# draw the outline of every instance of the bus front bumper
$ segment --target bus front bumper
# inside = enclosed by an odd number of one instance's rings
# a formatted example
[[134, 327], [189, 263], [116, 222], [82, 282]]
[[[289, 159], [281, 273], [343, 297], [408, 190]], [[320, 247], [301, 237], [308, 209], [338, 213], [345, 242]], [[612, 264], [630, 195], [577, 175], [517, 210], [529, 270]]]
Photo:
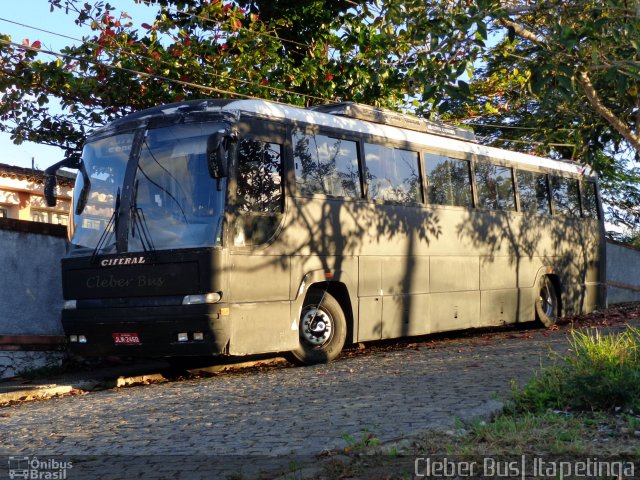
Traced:
[[231, 329], [231, 321], [224, 304], [209, 305], [120, 308], [107, 308], [62, 310], [62, 323], [67, 339], [70, 352], [84, 356], [149, 356], [154, 357], [177, 356], [203, 356], [223, 354], [228, 352]]

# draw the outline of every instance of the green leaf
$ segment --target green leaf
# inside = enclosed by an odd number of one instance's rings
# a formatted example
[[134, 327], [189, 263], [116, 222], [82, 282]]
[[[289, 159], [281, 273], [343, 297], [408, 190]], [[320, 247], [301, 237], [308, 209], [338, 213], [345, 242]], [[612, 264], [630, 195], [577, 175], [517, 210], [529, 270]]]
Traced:
[[470, 88], [468, 83], [462, 80], [458, 80], [458, 85], [459, 89], [462, 94], [463, 95], [467, 97], [471, 97], [471, 93]]
[[556, 79], [561, 87], [567, 91], [570, 92], [574, 91], [573, 90], [573, 86], [571, 78], [560, 74], [556, 76]]
[[488, 36], [487, 33], [487, 29], [485, 23], [481, 21], [477, 21], [476, 24], [477, 32], [480, 36], [481, 39], [486, 40], [487, 40]]

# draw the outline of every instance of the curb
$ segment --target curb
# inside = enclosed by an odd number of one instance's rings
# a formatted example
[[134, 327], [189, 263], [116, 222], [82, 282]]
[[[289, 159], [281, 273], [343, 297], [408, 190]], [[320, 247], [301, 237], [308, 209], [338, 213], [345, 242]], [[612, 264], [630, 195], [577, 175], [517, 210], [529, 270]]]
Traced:
[[80, 379], [72, 381], [60, 381], [56, 383], [45, 384], [34, 386], [15, 386], [17, 385], [3, 386], [0, 383], [0, 407], [7, 406], [12, 403], [47, 399], [53, 397], [74, 393], [95, 391], [146, 383], [153, 381], [165, 381], [166, 377], [159, 373], [154, 374], [131, 376], [120, 376], [113, 378], [101, 378], [103, 379], [92, 378]]
[[[176, 369], [172, 369], [168, 364], [161, 364], [157, 362], [144, 366], [127, 366], [111, 368], [106, 371], [89, 372], [85, 375], [80, 374], [63, 376], [58, 378], [44, 379], [37, 384], [22, 384], [9, 381], [0, 383], [0, 408], [14, 403], [48, 399], [53, 397], [76, 393], [98, 391], [152, 383], [165, 382], [176, 377]], [[274, 357], [252, 360], [189, 368], [184, 368], [184, 373], [195, 376], [204, 376], [244, 370], [251, 368], [283, 365], [288, 363], [283, 357]], [[141, 372], [148, 369], [149, 373], [126, 373], [127, 370]]]

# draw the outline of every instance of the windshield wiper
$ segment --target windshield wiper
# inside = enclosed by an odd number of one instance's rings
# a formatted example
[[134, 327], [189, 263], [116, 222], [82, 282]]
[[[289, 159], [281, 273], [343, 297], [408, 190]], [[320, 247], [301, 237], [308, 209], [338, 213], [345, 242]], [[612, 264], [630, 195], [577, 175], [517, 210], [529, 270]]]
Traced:
[[132, 227], [131, 234], [134, 239], [137, 231], [144, 252], [150, 253], [154, 259], [156, 250], [152, 240], [142, 208], [137, 206], [137, 197], [139, 180], [135, 180], [131, 205], [130, 216]]
[[93, 251], [90, 262], [92, 263], [96, 263], [98, 254], [106, 243], [107, 239], [113, 234], [114, 235], [117, 228], [119, 216], [119, 211], [121, 196], [120, 192], [120, 188], [118, 187], [116, 195], [115, 204], [114, 210], [101, 235]]

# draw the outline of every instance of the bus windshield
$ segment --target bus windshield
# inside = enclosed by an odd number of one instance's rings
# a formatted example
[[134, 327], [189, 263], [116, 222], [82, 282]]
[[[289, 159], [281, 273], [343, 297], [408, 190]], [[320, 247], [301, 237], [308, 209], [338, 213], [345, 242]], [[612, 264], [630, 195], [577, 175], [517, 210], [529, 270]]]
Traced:
[[[71, 241], [71, 253], [84, 254], [86, 248], [94, 249], [99, 246], [100, 254], [116, 252], [116, 229], [125, 228], [121, 223], [128, 218], [127, 233], [128, 237], [126, 252], [138, 252], [160, 249], [174, 249], [217, 246], [221, 244], [221, 233], [226, 185], [226, 179], [216, 180], [209, 175], [207, 160], [207, 138], [225, 125], [219, 123], [194, 123], [168, 126], [149, 130], [144, 137], [131, 189], [125, 189], [125, 174], [133, 143], [134, 132], [99, 139], [86, 145], [83, 152], [83, 163], [91, 182], [87, 205], [79, 215], [74, 215], [74, 229]], [[126, 190], [132, 196], [129, 216], [119, 215], [120, 226], [115, 220], [114, 208]], [[74, 195], [78, 196], [83, 186], [83, 179], [79, 174]]]
[[102, 246], [102, 253], [115, 253], [114, 211], [118, 194], [121, 190], [126, 167], [134, 137], [134, 133], [127, 133], [105, 138], [86, 144], [83, 150], [82, 160], [90, 181], [87, 204], [80, 214], [74, 212], [81, 192], [85, 188], [83, 175], [78, 175], [74, 189], [74, 200], [73, 234], [71, 240], [71, 253], [85, 254], [85, 249], [95, 249], [103, 235]]
[[130, 220], [128, 246], [129, 252], [139, 252], [144, 250], [186, 248], [220, 245], [226, 181], [210, 178], [207, 162], [207, 141], [210, 135], [224, 126], [200, 123], [177, 125], [149, 130], [142, 145], [133, 186], [133, 199]]

